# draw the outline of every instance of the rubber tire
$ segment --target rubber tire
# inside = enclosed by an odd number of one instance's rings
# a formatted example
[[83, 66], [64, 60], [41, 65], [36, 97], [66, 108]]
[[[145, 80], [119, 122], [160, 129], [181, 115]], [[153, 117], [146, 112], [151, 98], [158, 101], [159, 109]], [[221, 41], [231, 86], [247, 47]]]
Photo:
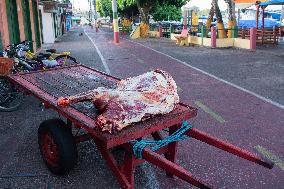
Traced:
[[[77, 59], [73, 57], [68, 55], [60, 55], [56, 57], [55, 60], [57, 61], [62, 58], [67, 57], [67, 59], [69, 59], [73, 61], [73, 64], [78, 64], [77, 60], [75, 60]], [[63, 65], [64, 65], [64, 64], [63, 63]], [[72, 65], [72, 64], [71, 63], [71, 65]]]
[[[22, 93], [18, 92], [16, 92], [16, 90], [13, 92], [17, 93], [17, 97], [18, 96], [16, 100], [17, 100], [17, 103], [14, 105], [10, 107], [2, 106], [4, 105], [0, 103], [0, 113], [1, 111], [4, 112], [11, 112], [17, 110], [22, 104], [24, 100], [24, 95]], [[11, 90], [12, 85], [11, 85], [8, 80], [6, 81], [6, 79], [0, 78], [0, 82], [7, 82], [8, 82], [8, 84]], [[4, 101], [3, 103], [5, 103]]]
[[[58, 119], [51, 119], [45, 121], [41, 123], [39, 128], [38, 131], [38, 142], [41, 154], [44, 161], [49, 170], [53, 173], [57, 175], [63, 175], [67, 173], [71, 170], [73, 169], [77, 162], [78, 157], [76, 145], [75, 141], [70, 129], [62, 120]], [[49, 133], [49, 134], [52, 138], [56, 144], [59, 152], [59, 158], [57, 166], [54, 166], [48, 163], [44, 157], [42, 146], [42, 137], [44, 133]]]

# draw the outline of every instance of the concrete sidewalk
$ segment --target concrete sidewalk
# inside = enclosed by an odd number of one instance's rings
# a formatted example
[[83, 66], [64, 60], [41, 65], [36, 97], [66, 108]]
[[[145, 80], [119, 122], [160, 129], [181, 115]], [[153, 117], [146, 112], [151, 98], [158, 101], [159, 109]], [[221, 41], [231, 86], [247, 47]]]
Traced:
[[230, 48], [226, 49], [212, 49], [198, 46], [182, 47], [178, 46], [174, 42], [164, 38], [160, 39], [139, 39], [134, 41], [138, 43], [176, 58], [188, 64], [234, 84], [267, 98], [284, 105], [284, 45], [280, 45], [276, 46], [272, 45], [268, 46], [259, 46], [256, 52], [251, 52], [247, 50]]

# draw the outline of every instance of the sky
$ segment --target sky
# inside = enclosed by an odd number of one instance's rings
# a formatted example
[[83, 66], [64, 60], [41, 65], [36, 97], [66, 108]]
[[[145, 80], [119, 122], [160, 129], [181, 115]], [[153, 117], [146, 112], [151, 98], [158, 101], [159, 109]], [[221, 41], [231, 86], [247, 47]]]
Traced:
[[[205, 9], [209, 9], [211, 8], [211, 4], [212, 0], [191, 0], [189, 3], [190, 6], [195, 6], [200, 8], [200, 10]], [[224, 1], [223, 0], [219, 0], [218, 3], [221, 10], [225, 10], [227, 7]]]
[[[210, 9], [211, 1], [213, 0], [191, 0], [190, 5], [199, 7], [201, 9]], [[88, 1], [89, 0], [71, 0], [72, 4], [73, 2], [73, 7], [75, 7], [77, 9], [85, 10], [89, 10]], [[224, 1], [220, 0], [222, 1], [219, 1], [219, 5], [221, 10], [222, 10], [226, 9], [226, 5], [225, 5]]]
[[[190, 3], [191, 6], [196, 6], [200, 8], [200, 10], [205, 9], [210, 9], [211, 3], [212, 0], [191, 0]], [[72, 3], [74, 8], [84, 10], [89, 10], [88, 1], [89, 0], [71, 0]], [[219, 0], [219, 6], [221, 10], [226, 10], [227, 7], [224, 1], [225, 0]], [[278, 6], [270, 6], [267, 8], [272, 9], [276, 9], [278, 10], [282, 8]]]
[[89, 10], [88, 0], [71, 0], [71, 4], [72, 3], [74, 8], [79, 9], [80, 8], [82, 10]]

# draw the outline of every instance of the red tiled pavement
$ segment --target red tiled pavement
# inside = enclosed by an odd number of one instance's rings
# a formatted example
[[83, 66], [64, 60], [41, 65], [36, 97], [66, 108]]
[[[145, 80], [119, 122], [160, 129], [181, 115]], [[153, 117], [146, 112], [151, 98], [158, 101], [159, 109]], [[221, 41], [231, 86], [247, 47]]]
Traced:
[[[137, 44], [122, 39], [119, 44], [112, 44], [112, 34], [105, 32], [94, 33], [93, 31], [86, 29], [86, 33], [91, 37], [104, 57], [112, 75], [123, 78], [140, 74], [153, 69], [162, 69], [171, 73], [175, 79], [178, 86], [182, 89], [179, 93], [182, 101], [195, 106], [195, 101], [200, 101], [225, 119], [226, 123], [222, 124], [217, 121], [211, 116], [203, 111], [199, 110], [198, 116], [193, 122], [194, 126], [213, 135], [226, 140], [240, 147], [256, 152], [254, 147], [258, 145], [262, 146], [283, 160], [284, 156], [284, 141], [283, 137], [284, 129], [284, 110], [277, 107], [231, 86], [188, 67], [173, 59]], [[178, 163], [192, 172], [196, 176], [200, 177], [219, 188], [283, 188], [284, 184], [284, 171], [277, 166], [271, 170], [266, 169], [254, 164], [196, 141], [192, 140], [180, 142], [179, 147]], [[159, 181], [160, 188], [190, 188], [190, 185], [178, 179], [172, 180], [165, 177], [166, 176], [157, 170], [156, 175]]]

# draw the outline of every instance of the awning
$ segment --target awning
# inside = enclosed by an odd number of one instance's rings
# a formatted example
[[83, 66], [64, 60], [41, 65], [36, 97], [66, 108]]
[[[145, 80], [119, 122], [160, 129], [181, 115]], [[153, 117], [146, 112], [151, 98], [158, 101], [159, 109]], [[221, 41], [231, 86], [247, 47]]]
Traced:
[[268, 0], [235, 0], [235, 7], [239, 9], [244, 9], [256, 4], [257, 2], [258, 1], [263, 2], [270, 1]]
[[271, 0], [266, 2], [262, 2], [258, 5], [262, 6], [275, 5], [284, 5], [284, 0]]
[[79, 17], [72, 17], [71, 19], [75, 21], [80, 21], [82, 19]]
[[237, 4], [234, 6], [238, 9], [245, 9], [250, 7], [256, 3], [239, 3], [241, 4]]
[[266, 2], [270, 0], [235, 0], [235, 4], [239, 4], [246, 3], [256, 4], [256, 2]]

